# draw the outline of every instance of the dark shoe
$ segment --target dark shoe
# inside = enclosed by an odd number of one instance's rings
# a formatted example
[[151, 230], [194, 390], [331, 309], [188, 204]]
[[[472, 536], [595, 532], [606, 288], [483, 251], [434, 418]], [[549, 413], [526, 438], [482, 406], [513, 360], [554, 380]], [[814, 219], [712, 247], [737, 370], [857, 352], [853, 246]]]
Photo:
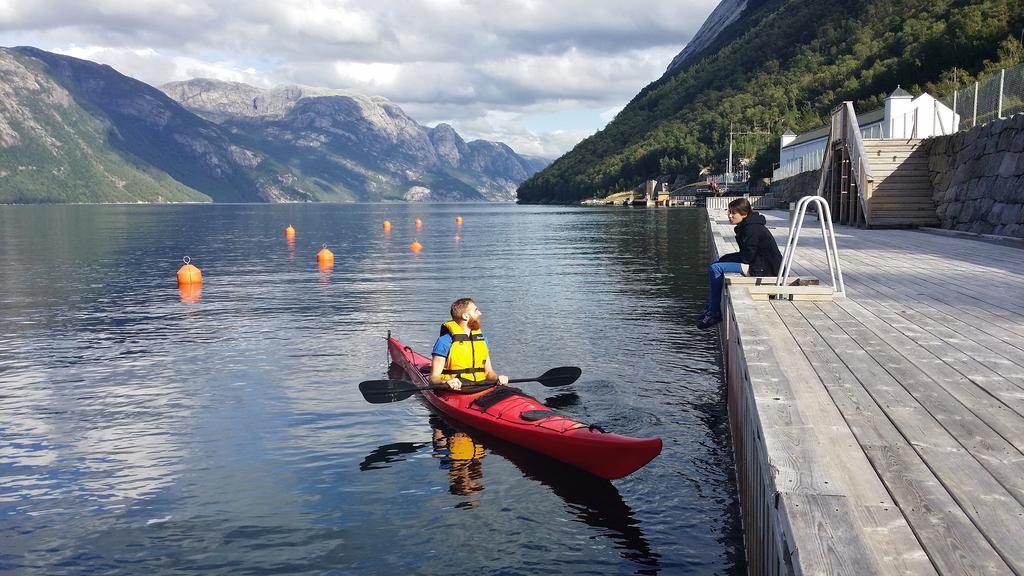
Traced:
[[708, 329], [716, 325], [722, 321], [722, 315], [710, 312], [705, 312], [697, 324], [697, 328], [704, 330]]

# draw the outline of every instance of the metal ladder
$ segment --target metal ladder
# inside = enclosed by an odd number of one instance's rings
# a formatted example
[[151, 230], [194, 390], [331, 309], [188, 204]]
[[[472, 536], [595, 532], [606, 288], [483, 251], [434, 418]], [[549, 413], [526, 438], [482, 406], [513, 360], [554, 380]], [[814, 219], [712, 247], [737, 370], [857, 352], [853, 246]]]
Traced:
[[828, 204], [822, 196], [810, 195], [803, 197], [798, 201], [790, 228], [782, 263], [776, 282], [776, 286], [783, 286], [790, 273], [794, 256], [808, 205], [814, 203], [817, 207], [830, 275], [835, 297], [845, 298], [845, 286], [842, 275], [830, 209]]

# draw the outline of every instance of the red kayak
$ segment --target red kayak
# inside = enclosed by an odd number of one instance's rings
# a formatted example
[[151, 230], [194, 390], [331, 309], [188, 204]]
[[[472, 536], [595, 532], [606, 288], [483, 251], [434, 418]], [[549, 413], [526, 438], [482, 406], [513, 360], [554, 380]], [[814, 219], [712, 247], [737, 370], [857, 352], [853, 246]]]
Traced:
[[434, 408], [456, 421], [587, 471], [597, 476], [610, 480], [624, 477], [644, 466], [659, 454], [662, 448], [661, 438], [641, 439], [617, 435], [580, 422], [547, 407], [537, 400], [512, 387], [500, 386], [469, 394], [431, 390], [428, 378], [432, 359], [415, 352], [394, 338], [388, 338], [389, 352], [393, 363], [401, 367], [408, 379], [423, 390], [422, 395]]

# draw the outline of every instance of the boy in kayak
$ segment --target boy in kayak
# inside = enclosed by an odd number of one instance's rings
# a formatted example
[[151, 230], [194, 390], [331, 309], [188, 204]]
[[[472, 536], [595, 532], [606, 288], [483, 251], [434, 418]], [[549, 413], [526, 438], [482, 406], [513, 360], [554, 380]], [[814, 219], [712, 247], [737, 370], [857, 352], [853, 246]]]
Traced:
[[725, 273], [740, 273], [746, 276], [777, 276], [783, 257], [771, 232], [767, 229], [765, 217], [753, 210], [747, 198], [737, 198], [728, 204], [728, 216], [730, 223], [734, 224], [739, 252], [726, 254], [709, 266], [709, 296], [707, 305], [697, 327], [706, 330], [722, 321], [721, 308], [721, 296]]
[[432, 368], [429, 380], [433, 384], [445, 383], [454, 390], [459, 390], [464, 383], [470, 384], [486, 381], [497, 381], [499, 385], [507, 385], [508, 376], [495, 373], [491, 363], [486, 340], [482, 333], [480, 320], [482, 312], [471, 298], [462, 298], [453, 303], [450, 310], [452, 320], [444, 323], [441, 327], [440, 334], [432, 350]]

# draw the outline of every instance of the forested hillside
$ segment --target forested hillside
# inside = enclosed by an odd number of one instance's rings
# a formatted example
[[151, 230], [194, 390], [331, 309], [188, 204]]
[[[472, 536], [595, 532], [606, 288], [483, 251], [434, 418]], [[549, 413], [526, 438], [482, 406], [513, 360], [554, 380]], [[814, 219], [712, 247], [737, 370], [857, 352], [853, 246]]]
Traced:
[[519, 202], [568, 202], [630, 188], [645, 179], [676, 173], [693, 182], [704, 166], [721, 173], [726, 161], [730, 123], [739, 131], [765, 132], [762, 136], [746, 137], [743, 143], [755, 153], [754, 175], [768, 175], [778, 155], [778, 138], [787, 127], [798, 133], [822, 125], [835, 104], [851, 99], [859, 111], [881, 106], [885, 96], [899, 85], [916, 95], [923, 90], [941, 96], [966, 83], [1023, 61], [1024, 2], [1013, 0], [954, 1], [950, 0], [770, 0], [749, 3], [745, 13], [724, 31], [704, 51], [642, 90], [609, 125], [519, 186]]

